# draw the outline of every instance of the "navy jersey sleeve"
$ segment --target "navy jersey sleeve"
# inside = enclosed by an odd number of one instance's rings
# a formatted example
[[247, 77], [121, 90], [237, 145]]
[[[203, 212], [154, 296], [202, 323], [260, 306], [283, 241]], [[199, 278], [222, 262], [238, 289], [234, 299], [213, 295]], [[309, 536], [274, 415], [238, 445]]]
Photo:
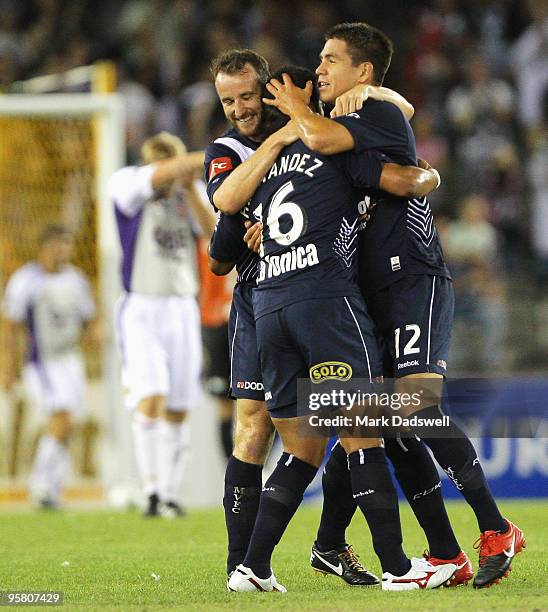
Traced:
[[221, 213], [215, 229], [211, 238], [209, 252], [211, 257], [221, 262], [237, 262], [242, 255], [248, 248], [242, 238], [246, 231], [244, 220], [241, 215], [226, 215]]
[[411, 129], [402, 112], [392, 103], [368, 100], [359, 111], [334, 119], [345, 126], [352, 135], [355, 142], [355, 153], [373, 149], [381, 150], [389, 154], [404, 154], [409, 151]]
[[345, 153], [333, 156], [333, 160], [336, 164], [344, 173], [350, 183], [356, 188], [369, 189], [378, 189], [380, 178], [382, 171], [382, 163], [390, 161], [388, 157], [376, 151], [367, 151], [359, 154], [353, 152]]
[[205, 180], [207, 187], [207, 194], [212, 205], [214, 206], [213, 197], [216, 190], [228, 176], [232, 170], [238, 166], [241, 162], [239, 155], [228, 146], [218, 143], [213, 142], [206, 148], [204, 165], [205, 173]]

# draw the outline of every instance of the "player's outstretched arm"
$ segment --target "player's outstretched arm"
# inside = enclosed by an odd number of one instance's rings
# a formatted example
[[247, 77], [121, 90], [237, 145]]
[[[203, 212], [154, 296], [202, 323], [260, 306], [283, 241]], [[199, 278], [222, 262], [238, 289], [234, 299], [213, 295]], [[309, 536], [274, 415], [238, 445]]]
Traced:
[[197, 151], [199, 152], [185, 153], [169, 158], [156, 161], [152, 163], [153, 171], [151, 179], [154, 191], [165, 189], [170, 187], [174, 180], [182, 176], [198, 174], [202, 171], [205, 156], [204, 151]]
[[414, 106], [409, 102], [399, 93], [386, 87], [360, 84], [354, 87], [337, 98], [335, 105], [330, 114], [331, 118], [343, 116], [356, 111], [362, 109], [364, 102], [369, 98], [381, 101], [385, 101], [397, 106], [409, 121], [414, 115]]
[[294, 125], [291, 122], [267, 138], [254, 153], [245, 161], [234, 169], [213, 194], [213, 202], [218, 209], [227, 214], [235, 214], [241, 210], [251, 198], [283, 148], [297, 140], [299, 136]]
[[343, 125], [314, 113], [308, 106], [311, 88], [302, 89], [294, 85], [290, 77], [284, 73], [283, 82], [273, 79], [265, 86], [274, 99], [262, 98], [265, 104], [276, 107], [294, 121], [299, 137], [307, 147], [316, 152], [326, 155], [330, 155], [354, 149], [355, 143], [353, 136]]
[[438, 187], [441, 181], [438, 172], [432, 168], [428, 170], [412, 166], [401, 166], [397, 164], [389, 163], [384, 163], [381, 174], [379, 184], [380, 189], [401, 197], [410, 198], [423, 197]]
[[208, 199], [199, 191], [197, 182], [194, 172], [188, 172], [180, 177], [190, 208], [204, 235], [209, 236], [213, 233], [217, 221], [217, 217], [213, 211]]

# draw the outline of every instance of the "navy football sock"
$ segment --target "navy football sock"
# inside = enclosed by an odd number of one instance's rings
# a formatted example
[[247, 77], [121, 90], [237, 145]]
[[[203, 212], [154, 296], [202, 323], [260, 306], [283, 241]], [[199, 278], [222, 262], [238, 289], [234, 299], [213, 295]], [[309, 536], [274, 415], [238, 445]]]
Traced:
[[323, 552], [331, 550], [341, 550], [346, 547], [345, 532], [351, 521], [357, 506], [352, 494], [352, 487], [346, 452], [338, 442], [333, 448], [325, 467], [322, 479], [323, 501], [322, 514], [315, 544], [316, 548]]
[[402, 548], [402, 536], [397, 495], [389, 470], [384, 449], [380, 448], [370, 448], [356, 450], [348, 456], [353, 492], [354, 497], [365, 517], [371, 532], [374, 550], [379, 558], [383, 572], [388, 572], [400, 576], [408, 572], [410, 568], [410, 563]]
[[[428, 445], [437, 461], [472, 508], [476, 516], [481, 533], [488, 530], [503, 531], [507, 530], [507, 525], [498, 508], [487, 483], [476, 452], [468, 437], [451, 419], [450, 426], [443, 429], [444, 437], [434, 437], [434, 427], [426, 426], [420, 426], [412, 429]], [[425, 408], [415, 414], [420, 418], [439, 418], [443, 416], [438, 405]]]
[[427, 449], [424, 444], [413, 436], [402, 438], [385, 438], [385, 450], [388, 458], [394, 466], [396, 477], [413, 511], [427, 538], [430, 554], [434, 557], [441, 559], [451, 559], [459, 554], [460, 548], [450, 523], [446, 510], [441, 491], [441, 483], [437, 469]]
[[248, 567], [260, 578], [268, 578], [271, 574], [271, 557], [274, 549], [280, 540], [286, 528], [301, 502], [305, 491], [317, 472], [317, 467], [298, 459], [292, 455], [284, 452], [272, 474], [265, 484], [261, 496], [258, 514], [249, 546], [243, 564]]
[[228, 539], [227, 573], [230, 574], [244, 559], [253, 530], [258, 510], [262, 483], [262, 466], [241, 461], [232, 455], [227, 462], [225, 477], [225, 488], [223, 502]]

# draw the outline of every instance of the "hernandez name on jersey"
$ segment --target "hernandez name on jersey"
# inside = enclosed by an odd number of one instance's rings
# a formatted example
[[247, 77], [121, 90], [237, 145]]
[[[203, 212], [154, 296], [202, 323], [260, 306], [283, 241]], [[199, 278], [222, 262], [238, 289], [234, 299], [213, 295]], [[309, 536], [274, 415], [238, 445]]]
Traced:
[[382, 167], [380, 156], [374, 153], [360, 155], [346, 154], [329, 157], [314, 154], [300, 140], [284, 149], [250, 201], [250, 209], [263, 220], [263, 242], [257, 288], [254, 293], [254, 308], [256, 318], [290, 304], [304, 299], [353, 295], [358, 292], [355, 282], [355, 256], [357, 248], [358, 213], [356, 188], [377, 187]]

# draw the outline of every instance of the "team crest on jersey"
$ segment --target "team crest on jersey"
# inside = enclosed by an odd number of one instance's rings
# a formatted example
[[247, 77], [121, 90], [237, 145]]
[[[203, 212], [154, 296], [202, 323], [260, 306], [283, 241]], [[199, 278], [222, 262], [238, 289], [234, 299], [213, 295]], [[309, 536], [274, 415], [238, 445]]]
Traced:
[[344, 381], [349, 380], [352, 376], [352, 368], [350, 365], [343, 362], [333, 361], [323, 362], [311, 367], [309, 371], [311, 382], [317, 384], [327, 380], [339, 380]]
[[209, 182], [217, 175], [222, 173], [233, 169], [232, 161], [230, 157], [220, 157], [216, 158], [210, 162], [209, 171]]

